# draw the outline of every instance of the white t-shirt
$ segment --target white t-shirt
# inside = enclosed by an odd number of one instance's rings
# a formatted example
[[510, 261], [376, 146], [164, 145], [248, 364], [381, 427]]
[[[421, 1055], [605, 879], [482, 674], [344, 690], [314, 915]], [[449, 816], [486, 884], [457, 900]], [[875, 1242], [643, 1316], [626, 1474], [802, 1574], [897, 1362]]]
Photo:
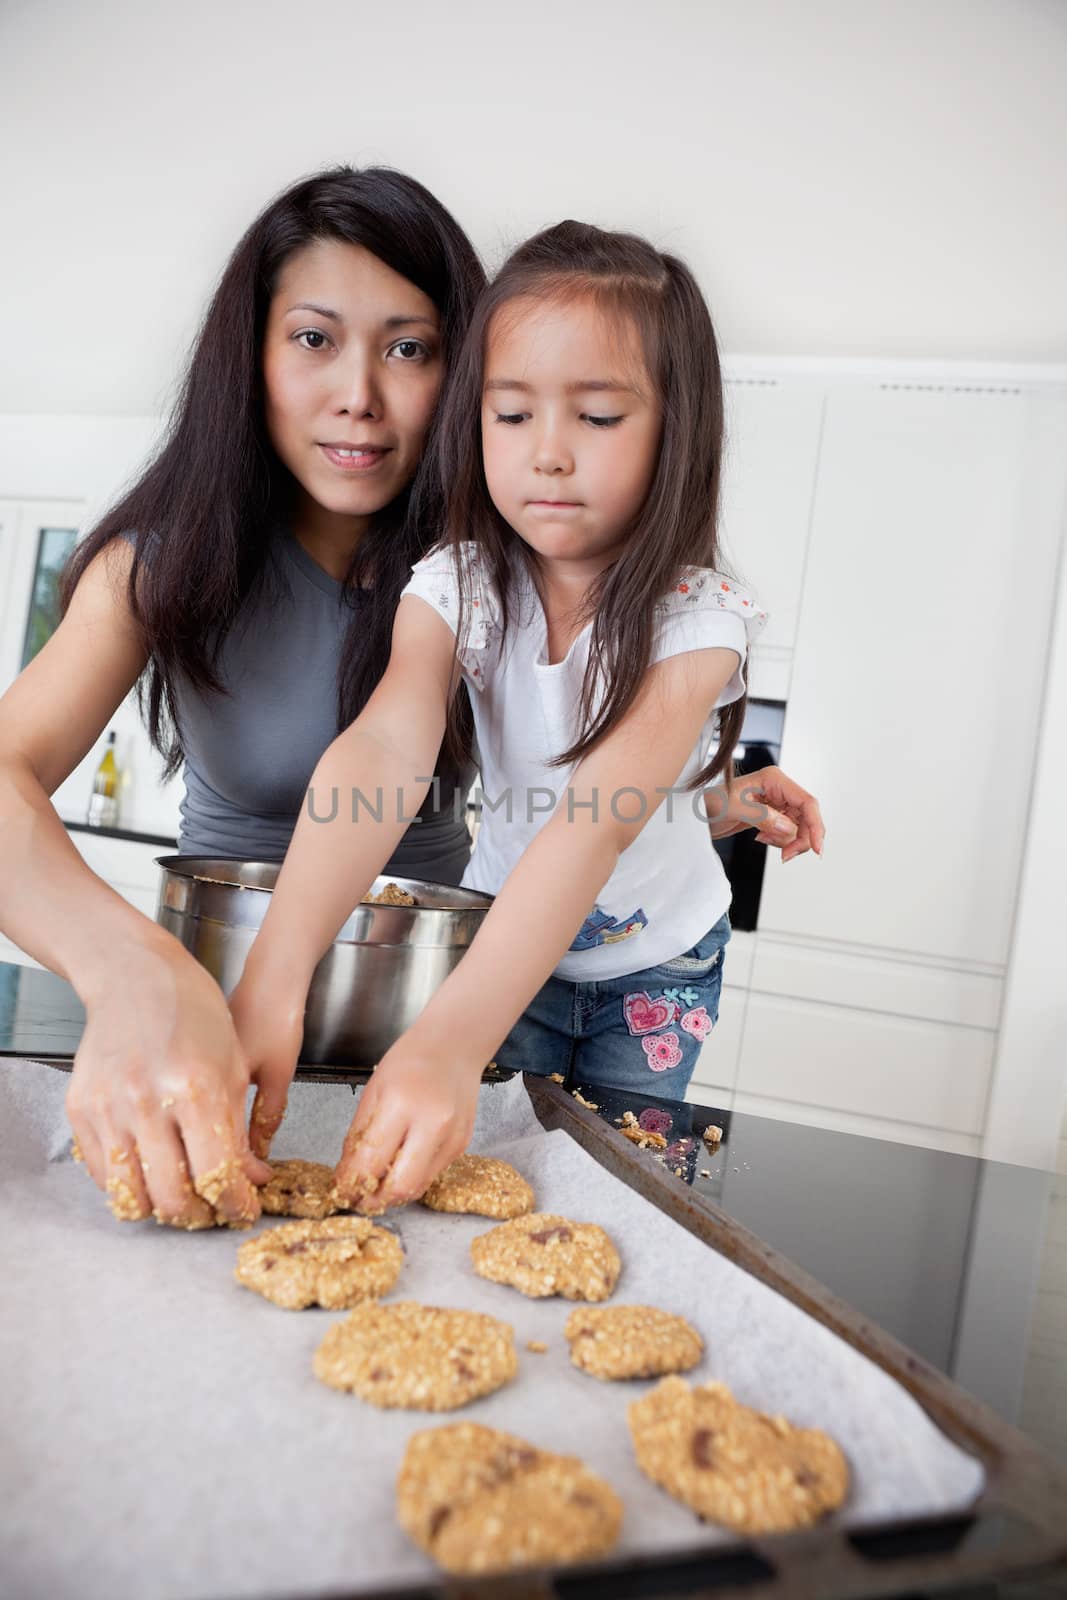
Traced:
[[[499, 606], [477, 545], [470, 541], [462, 549], [470, 573], [464, 631], [457, 655], [470, 694], [481, 767], [482, 806], [480, 830], [462, 885], [495, 895], [556, 807], [567, 808], [571, 769], [547, 764], [578, 736], [578, 709], [591, 638], [591, 623], [575, 638], [563, 662], [548, 664], [544, 610], [532, 582], [523, 576], [513, 600], [509, 593], [507, 640], [503, 641]], [[699, 790], [686, 794], [683, 787], [704, 766], [718, 721], [713, 711], [673, 789], [624, 853], [554, 975], [575, 982], [618, 977], [671, 960], [689, 950], [729, 907], [731, 888], [710, 839]], [[742, 697], [747, 650], [768, 620], [750, 593], [710, 569], [689, 568], [669, 596], [659, 602], [651, 662], [712, 646], [736, 651], [739, 666], [716, 703], [720, 708]], [[428, 602], [456, 632], [460, 584], [450, 550], [435, 551], [416, 565], [404, 593]], [[621, 821], [639, 815], [640, 797], [626, 791], [598, 798], [602, 816], [614, 806]]]

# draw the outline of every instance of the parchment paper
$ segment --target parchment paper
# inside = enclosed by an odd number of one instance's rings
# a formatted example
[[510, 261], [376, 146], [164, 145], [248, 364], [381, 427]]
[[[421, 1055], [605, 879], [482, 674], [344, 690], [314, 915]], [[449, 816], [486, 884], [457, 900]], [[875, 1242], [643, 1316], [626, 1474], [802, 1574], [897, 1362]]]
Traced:
[[[518, 1380], [497, 1394], [450, 1415], [381, 1411], [320, 1384], [311, 1374], [311, 1354], [339, 1312], [281, 1310], [238, 1286], [232, 1275], [241, 1233], [190, 1233], [114, 1221], [87, 1174], [72, 1162], [63, 1104], [67, 1075], [37, 1064], [0, 1062], [0, 1591], [13, 1596], [196, 1600], [305, 1594], [424, 1581], [435, 1569], [395, 1524], [393, 1482], [409, 1434], [462, 1417], [506, 1429], [547, 1448], [578, 1454], [613, 1484], [626, 1505], [620, 1553], [648, 1553], [735, 1537], [700, 1522], [637, 1472], [626, 1426], [626, 1404], [650, 1386], [602, 1383], [571, 1367], [561, 1330], [573, 1303], [530, 1299], [472, 1274], [468, 1245], [491, 1221], [434, 1214], [416, 1205], [391, 1215], [408, 1257], [392, 1297], [487, 1311], [513, 1325], [521, 1360]], [[831, 1432], [849, 1456], [855, 1483], [842, 1519], [861, 1521], [964, 1507], [982, 1488], [982, 1468], [941, 1434], [901, 1386], [816, 1322], [691, 1236], [604, 1171], [563, 1133], [541, 1131], [520, 1080], [483, 1088], [474, 1148], [508, 1158], [533, 1183], [539, 1209], [599, 1223], [611, 1233], [625, 1262], [614, 1302], [648, 1302], [689, 1316], [707, 1340], [706, 1358], [691, 1380], [723, 1379], [743, 1402]], [[297, 1084], [274, 1153], [335, 1162], [357, 1100], [346, 1085]], [[529, 1339], [547, 1341], [547, 1355], [526, 1352]]]

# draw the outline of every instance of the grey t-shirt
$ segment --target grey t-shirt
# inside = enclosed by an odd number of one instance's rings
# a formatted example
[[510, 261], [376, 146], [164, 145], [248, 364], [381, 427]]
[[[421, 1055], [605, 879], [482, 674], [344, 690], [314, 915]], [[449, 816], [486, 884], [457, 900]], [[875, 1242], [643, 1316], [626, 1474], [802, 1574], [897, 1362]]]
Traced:
[[[337, 734], [337, 677], [341, 650], [354, 614], [340, 584], [315, 563], [291, 533], [279, 531], [271, 535], [271, 571], [226, 636], [218, 660], [218, 674], [228, 693], [202, 695], [185, 682], [177, 684], [176, 699], [185, 756], [179, 851], [183, 854], [275, 861], [284, 858], [316, 763]], [[384, 871], [395, 876], [458, 884], [470, 857], [470, 837], [463, 819], [463, 800], [473, 778], [474, 768], [435, 784]], [[332, 796], [315, 796], [315, 813], [329, 816]], [[340, 815], [351, 815], [350, 796], [338, 798]]]

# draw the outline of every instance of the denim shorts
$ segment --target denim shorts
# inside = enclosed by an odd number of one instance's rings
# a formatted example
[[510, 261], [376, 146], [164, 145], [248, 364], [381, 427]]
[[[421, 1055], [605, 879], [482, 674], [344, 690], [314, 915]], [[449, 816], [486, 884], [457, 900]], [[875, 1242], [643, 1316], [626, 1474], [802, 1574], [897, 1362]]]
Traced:
[[552, 976], [538, 993], [495, 1054], [501, 1068], [544, 1075], [561, 1073], [567, 1085], [612, 1087], [669, 1099], [683, 1099], [700, 1050], [718, 1019], [724, 952], [732, 932], [726, 914], [688, 951], [669, 962], [612, 979], [576, 983]]

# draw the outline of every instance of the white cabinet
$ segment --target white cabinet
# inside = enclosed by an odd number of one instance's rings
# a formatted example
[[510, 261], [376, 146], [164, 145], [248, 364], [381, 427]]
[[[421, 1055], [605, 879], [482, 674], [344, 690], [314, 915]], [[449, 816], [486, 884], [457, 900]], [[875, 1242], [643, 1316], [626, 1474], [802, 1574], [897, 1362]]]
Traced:
[[771, 616], [754, 652], [749, 682], [753, 697], [785, 701], [789, 690], [790, 663], [798, 622], [825, 389], [820, 380], [737, 377], [726, 382], [726, 445], [723, 464], [720, 525], [725, 563], [754, 593]]
[[821, 798], [828, 826], [826, 855], [767, 870], [741, 1023], [733, 1107], [964, 1151], [978, 1151], [986, 1125], [1006, 964], [1011, 948], [1045, 677], [1064, 493], [1067, 408], [1062, 389], [1012, 386], [852, 382], [828, 385], [799, 620], [795, 636], [781, 764]]
[[155, 863], [157, 857], [174, 853], [173, 847], [116, 839], [79, 830], [70, 834], [71, 841], [92, 870], [131, 904], [151, 918], [155, 915], [159, 870]]
[[830, 832], [824, 860], [768, 875], [760, 911], [760, 929], [1001, 968], [1007, 960], [1040, 708], [1058, 530], [1053, 521], [1031, 522], [1023, 516], [1031, 410], [1041, 402], [1022, 392], [968, 392], [856, 386], [833, 391], [828, 397], [800, 626], [797, 635], [781, 761], [823, 799]]
[[[124, 899], [150, 918], [154, 918], [158, 890], [159, 868], [154, 864], [157, 857], [174, 853], [174, 847], [113, 838], [103, 835], [80, 830], [69, 833], [71, 841], [89, 867]], [[0, 962], [38, 965], [9, 939], [0, 933]]]

